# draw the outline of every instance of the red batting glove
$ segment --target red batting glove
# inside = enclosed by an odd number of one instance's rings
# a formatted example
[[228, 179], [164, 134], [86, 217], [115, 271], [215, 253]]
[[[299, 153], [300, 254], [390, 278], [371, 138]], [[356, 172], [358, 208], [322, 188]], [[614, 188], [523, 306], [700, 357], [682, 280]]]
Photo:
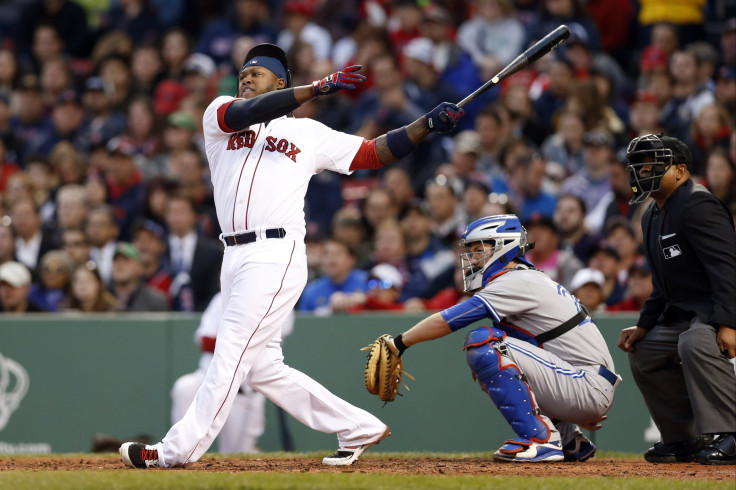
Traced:
[[361, 69], [363, 65], [354, 65], [346, 68], [342, 71], [339, 71], [312, 83], [313, 92], [315, 96], [325, 95], [329, 95], [343, 89], [354, 90], [356, 85], [365, 81], [366, 77], [355, 72]]

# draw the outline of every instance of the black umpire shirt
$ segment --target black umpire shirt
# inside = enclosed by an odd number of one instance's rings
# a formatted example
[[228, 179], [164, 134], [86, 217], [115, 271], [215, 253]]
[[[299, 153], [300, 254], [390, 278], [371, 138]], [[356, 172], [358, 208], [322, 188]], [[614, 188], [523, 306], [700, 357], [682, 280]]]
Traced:
[[689, 180], [673, 191], [660, 210], [654, 202], [643, 212], [642, 223], [646, 257], [652, 269], [653, 292], [643, 305], [637, 325], [648, 330], [657, 324], [661, 314], [665, 325], [677, 320], [689, 320], [696, 315], [704, 322], [717, 327], [721, 325], [736, 329], [736, 235], [731, 217], [725, 206], [704, 187]]

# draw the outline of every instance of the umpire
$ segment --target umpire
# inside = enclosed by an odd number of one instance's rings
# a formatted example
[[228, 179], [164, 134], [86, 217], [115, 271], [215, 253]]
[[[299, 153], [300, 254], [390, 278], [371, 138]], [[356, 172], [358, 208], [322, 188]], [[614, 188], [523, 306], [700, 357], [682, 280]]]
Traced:
[[736, 239], [732, 217], [723, 204], [702, 186], [691, 181], [692, 155], [687, 146], [676, 138], [649, 134], [632, 139], [627, 150], [629, 179], [634, 195], [630, 203], [641, 202], [651, 196], [653, 200], [642, 217], [645, 253], [653, 273], [653, 291], [643, 306], [636, 326], [622, 330], [617, 346], [629, 354], [630, 367], [650, 413], [663, 439], [644, 453], [645, 460], [654, 463], [667, 463], [697, 461], [703, 464], [736, 465], [736, 375], [729, 359], [736, 357]]

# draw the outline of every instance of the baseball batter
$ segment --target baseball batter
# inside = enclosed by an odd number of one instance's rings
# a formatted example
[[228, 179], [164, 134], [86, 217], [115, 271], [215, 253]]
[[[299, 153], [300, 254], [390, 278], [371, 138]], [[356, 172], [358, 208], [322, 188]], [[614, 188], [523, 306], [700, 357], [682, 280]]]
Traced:
[[525, 252], [532, 247], [518, 218], [513, 215], [500, 215], [480, 219], [468, 225], [460, 239], [467, 252], [460, 253], [466, 292], [476, 292], [471, 298], [427, 318], [389, 342], [400, 355], [411, 345], [444, 336], [479, 320], [490, 319], [492, 326], [476, 328], [467, 334], [463, 348], [473, 375], [517, 434], [493, 454], [496, 461], [511, 462], [585, 461], [594, 455], [596, 448], [582, 433], [576, 424], [591, 430], [598, 429], [613, 401], [615, 388], [620, 381], [604, 339], [585, 309], [574, 296], [533, 266], [525, 257]]
[[247, 55], [239, 76], [238, 97], [220, 96], [206, 109], [203, 120], [205, 145], [213, 183], [217, 214], [225, 247], [221, 276], [223, 312], [213, 357], [203, 383], [182, 419], [174, 425], [159, 444], [124, 443], [119, 450], [124, 464], [137, 468], [182, 466], [196, 462], [210, 446], [226, 421], [239, 387], [245, 382], [310, 428], [337, 435], [338, 451], [322, 460], [325, 465], [351, 465], [368, 448], [390, 434], [389, 428], [373, 415], [340, 399], [314, 380], [284, 364], [280, 339], [281, 327], [297, 301], [307, 281], [304, 200], [310, 178], [325, 169], [349, 175], [352, 170], [378, 168], [407, 155], [433, 131], [446, 132], [453, 130], [464, 111], [451, 103], [443, 103], [413, 123], [371, 140], [337, 132], [313, 120], [288, 117], [291, 111], [315, 97], [329, 95], [343, 89], [353, 89], [366, 78], [358, 73], [360, 66], [352, 66], [305, 86], [292, 87], [285, 53], [275, 45], [256, 45]]
[[[239, 389], [228, 418], [217, 439], [219, 453], [246, 453], [257, 452], [257, 440], [264, 433], [266, 420], [265, 409], [265, 396], [252, 388], [246, 379]], [[179, 377], [174, 384], [171, 391], [172, 408], [171, 413], [172, 425], [183, 417], [202, 383], [213, 356], [218, 330], [221, 323], [222, 307], [221, 293], [217, 293], [212, 299], [202, 315], [200, 323], [194, 335], [196, 343], [202, 351], [197, 370]], [[285, 338], [293, 330], [294, 316], [293, 311], [282, 326], [281, 337]]]

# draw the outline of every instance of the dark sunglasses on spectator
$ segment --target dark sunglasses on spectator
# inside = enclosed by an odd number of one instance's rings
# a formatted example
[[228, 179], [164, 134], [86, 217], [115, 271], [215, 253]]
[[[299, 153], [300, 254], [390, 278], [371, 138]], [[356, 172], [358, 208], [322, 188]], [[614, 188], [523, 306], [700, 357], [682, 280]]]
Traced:
[[367, 289], [376, 289], [378, 288], [386, 290], [393, 287], [393, 283], [388, 280], [370, 279], [367, 284]]

